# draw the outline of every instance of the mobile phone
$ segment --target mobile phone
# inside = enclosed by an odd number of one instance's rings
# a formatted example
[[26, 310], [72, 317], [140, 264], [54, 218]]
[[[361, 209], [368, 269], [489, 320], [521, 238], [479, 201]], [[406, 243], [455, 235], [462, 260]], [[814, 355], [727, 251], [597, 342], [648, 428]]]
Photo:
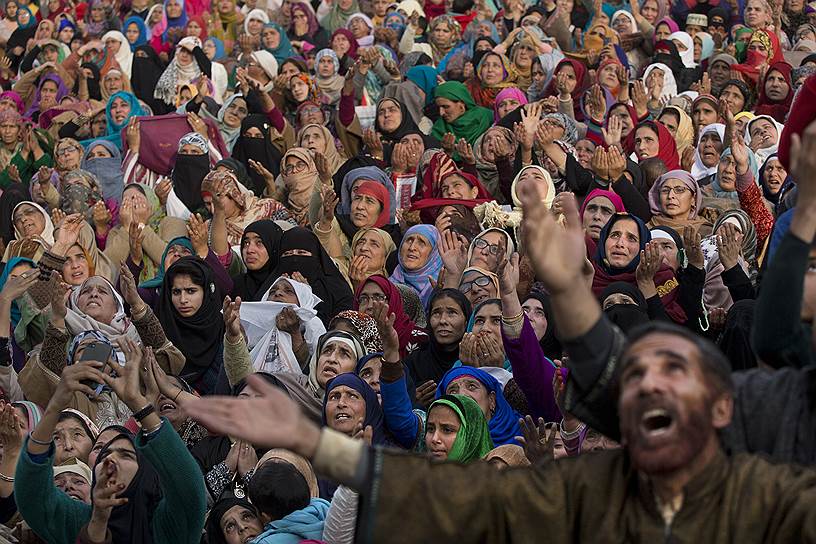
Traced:
[[[113, 353], [113, 348], [109, 345], [99, 342], [95, 342], [86, 346], [83, 351], [78, 362], [91, 361], [98, 361], [103, 363], [107, 363]], [[94, 390], [96, 396], [100, 393], [104, 385], [89, 380], [85, 380], [80, 383]]]

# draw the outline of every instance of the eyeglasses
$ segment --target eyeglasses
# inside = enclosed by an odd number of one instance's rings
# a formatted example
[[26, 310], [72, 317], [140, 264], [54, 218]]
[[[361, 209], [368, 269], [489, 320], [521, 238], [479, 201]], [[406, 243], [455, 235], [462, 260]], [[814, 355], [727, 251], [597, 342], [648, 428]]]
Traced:
[[309, 167], [303, 162], [299, 162], [293, 165], [289, 165], [284, 168], [284, 173], [288, 175], [295, 173], [299, 173], [304, 171]]
[[498, 255], [501, 248], [499, 245], [494, 244], [490, 244], [483, 239], [479, 238], [474, 241], [474, 247], [477, 249], [482, 250], [486, 248], [491, 255]]
[[366, 305], [370, 302], [387, 302], [388, 300], [387, 296], [383, 294], [375, 294], [371, 295], [363, 294], [358, 297], [358, 305]]
[[661, 188], [660, 193], [663, 196], [669, 196], [672, 192], [679, 197], [690, 191], [691, 190], [684, 186], [680, 186], [678, 187], [665, 187]]
[[471, 281], [460, 283], [459, 290], [463, 293], [467, 293], [472, 289], [474, 285], [481, 287], [486, 287], [492, 283], [491, 279], [487, 276], [481, 276]]
[[74, 151], [78, 151], [75, 147], [71, 146], [67, 146], [57, 150], [56, 155], [59, 156], [63, 156], [69, 154], [69, 153]]

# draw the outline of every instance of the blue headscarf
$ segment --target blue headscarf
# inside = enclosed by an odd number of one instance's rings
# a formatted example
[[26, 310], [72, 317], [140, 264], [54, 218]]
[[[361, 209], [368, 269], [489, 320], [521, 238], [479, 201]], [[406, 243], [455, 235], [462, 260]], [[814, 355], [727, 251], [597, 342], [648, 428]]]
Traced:
[[[168, 33], [171, 28], [179, 27], [184, 28], [188, 22], [188, 18], [185, 6], [185, 0], [176, 0], [181, 6], [181, 16], [177, 18], [166, 17], [167, 21], [167, 27], [162, 35], [162, 41], [165, 42], [168, 40]], [[164, 0], [163, 4], [165, 15], [167, 12], [167, 6], [170, 0]]]
[[68, 18], [64, 18], [60, 20], [60, 23], [57, 30], [57, 33], [61, 32], [63, 29], [69, 27], [73, 29], [76, 34], [77, 29], [76, 25], [69, 19]]
[[[18, 21], [18, 28], [27, 29], [38, 24], [35, 17], [27, 6], [19, 5], [18, 8], [17, 23]], [[19, 10], [23, 10], [29, 13], [29, 21], [27, 24], [23, 25], [19, 23]]]
[[435, 398], [437, 399], [446, 394], [447, 389], [451, 382], [462, 376], [470, 376], [476, 379], [487, 388], [488, 393], [494, 393], [496, 403], [495, 412], [488, 422], [491, 438], [496, 446], [507, 444], [517, 444], [514, 437], [522, 435], [518, 422], [521, 416], [511, 407], [504, 396], [500, 383], [492, 376], [480, 368], [465, 366], [449, 369], [442, 378], [437, 388]]
[[392, 282], [405, 284], [417, 291], [424, 308], [427, 308], [433, 289], [430, 278], [437, 282], [439, 274], [443, 267], [443, 263], [438, 248], [439, 233], [435, 225], [419, 224], [408, 229], [405, 233], [402, 240], [403, 245], [411, 235], [416, 234], [420, 235], [430, 243], [431, 249], [427, 262], [419, 270], [410, 271], [405, 268], [400, 253], [398, 252], [398, 264], [390, 278]]
[[190, 250], [191, 253], [195, 253], [190, 238], [182, 236], [172, 239], [168, 242], [162, 255], [158, 270], [155, 277], [145, 281], [140, 284], [139, 287], [144, 289], [157, 288], [162, 285], [165, 273], [165, 261], [170, 248], [176, 245], [182, 246]]
[[[400, 40], [406, 28], [406, 24], [407, 20], [405, 16], [397, 11], [393, 11], [385, 17], [385, 21], [384, 27], [389, 28], [395, 31], [397, 35], [397, 39]], [[400, 18], [400, 23], [387, 21], [393, 17]]]
[[382, 444], [386, 442], [384, 418], [383, 411], [376, 393], [367, 383], [354, 373], [345, 373], [332, 378], [326, 385], [326, 392], [323, 400], [322, 419], [323, 426], [327, 426], [326, 411], [328, 401], [331, 391], [335, 388], [341, 386], [346, 386], [356, 391], [361, 394], [366, 405], [366, 411], [363, 426], [371, 426], [373, 431], [372, 444]]
[[205, 44], [208, 42], [212, 42], [215, 46], [216, 51], [214, 56], [212, 60], [215, 61], [222, 58], [226, 55], [224, 43], [221, 39], [214, 37], [209, 37], [205, 40]]
[[139, 35], [135, 43], [131, 43], [130, 46], [131, 51], [135, 51], [138, 46], [146, 44], [148, 40], [148, 31], [144, 21], [141, 17], [135, 16], [131, 16], [124, 21], [122, 33], [126, 33], [129, 25], [132, 23], [136, 24], [139, 30]]
[[437, 72], [433, 67], [425, 65], [411, 67], [406, 73], [406, 79], [416, 84], [425, 94], [425, 104], [426, 106], [432, 103], [434, 98], [434, 91], [438, 85]]
[[285, 31], [279, 24], [271, 22], [264, 25], [263, 29], [273, 28], [279, 33], [279, 45], [275, 48], [265, 48], [266, 51], [273, 54], [278, 63], [282, 63], [287, 59], [291, 57], [297, 56], [297, 54], [293, 48]]
[[[86, 148], [92, 143], [101, 140], [105, 140], [114, 144], [120, 150], [122, 146], [121, 137], [121, 131], [128, 125], [130, 118], [146, 115], [137, 97], [132, 93], [125, 91], [119, 91], [112, 95], [108, 101], [105, 110], [107, 124], [106, 135], [100, 138], [95, 138], [84, 140], [80, 143]], [[131, 107], [130, 112], [124, 121], [120, 124], [115, 123], [111, 115], [112, 104], [117, 97], [129, 103]]]
[[[9, 278], [11, 272], [18, 264], [26, 263], [34, 267], [36, 266], [33, 260], [20, 257], [12, 257], [6, 264], [0, 277], [0, 290], [2, 290]], [[21, 311], [16, 301], [12, 301], [10, 314], [11, 318], [12, 331], [14, 330], [21, 319]]]
[[[124, 187], [121, 153], [115, 143], [106, 139], [97, 139], [90, 141], [83, 155], [80, 168], [94, 175], [104, 199], [113, 199], [120, 203]], [[96, 146], [102, 146], [111, 154], [110, 158], [101, 157], [91, 158], [90, 153]]]

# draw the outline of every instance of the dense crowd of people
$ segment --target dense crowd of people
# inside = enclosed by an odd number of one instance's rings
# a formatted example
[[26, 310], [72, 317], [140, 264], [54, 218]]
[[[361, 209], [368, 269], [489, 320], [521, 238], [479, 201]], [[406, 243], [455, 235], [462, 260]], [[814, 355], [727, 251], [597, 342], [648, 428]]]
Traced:
[[546, 537], [555, 542], [816, 542], [816, 334], [816, 4], [798, 0], [401, 0], [3, 0], [0, 13], [0, 542], [64, 544], [186, 543], [529, 542]]

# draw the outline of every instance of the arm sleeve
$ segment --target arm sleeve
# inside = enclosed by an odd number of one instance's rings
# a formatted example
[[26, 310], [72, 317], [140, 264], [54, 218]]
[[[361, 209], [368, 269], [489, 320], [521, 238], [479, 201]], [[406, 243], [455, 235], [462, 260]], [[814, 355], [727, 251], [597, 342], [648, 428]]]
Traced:
[[677, 277], [679, 284], [678, 302], [687, 316], [687, 326], [698, 332], [703, 333], [698, 319], [704, 315], [704, 311], [702, 299], [705, 282], [705, 271], [690, 265], [684, 269], [678, 271]]
[[206, 493], [199, 467], [181, 439], [166, 419], [162, 418], [163, 423], [159, 431], [148, 440], [140, 432], [135, 441], [136, 446], [146, 457], [158, 474], [163, 497], [154, 511], [152, 521], [152, 532], [157, 542], [197, 543], [200, 539], [206, 510]]
[[203, 51], [200, 47], [196, 46], [193, 50], [193, 55], [199, 67], [204, 75], [205, 75], [210, 79], [212, 79], [212, 65], [210, 60]]
[[752, 344], [757, 357], [771, 366], [778, 368], [786, 366], [803, 367], [812, 362], [812, 354], [810, 346], [810, 331], [801, 323], [800, 315], [804, 290], [804, 279], [808, 264], [810, 244], [801, 240], [789, 232], [784, 236], [774, 257], [769, 264], [762, 282], [762, 288], [756, 303], [752, 333]]
[[223, 344], [224, 346], [224, 369], [231, 387], [245, 378], [254, 372], [253, 366], [249, 356], [249, 352], [243, 336], [238, 344], [231, 344], [225, 335]]
[[626, 211], [635, 215], [643, 221], [647, 223], [651, 220], [652, 214], [648, 203], [634, 186], [624, 175], [620, 179], [612, 184], [615, 193], [619, 195], [624, 204]]
[[513, 369], [513, 377], [528, 401], [531, 413], [534, 418], [542, 417], [547, 421], [560, 421], [561, 415], [554, 398], [552, 385], [555, 374], [555, 367], [544, 355], [529, 321], [525, 315], [519, 337], [513, 338], [507, 335], [504, 324], [502, 330], [502, 339], [505, 351]]
[[421, 423], [420, 418], [412, 411], [412, 403], [407, 391], [405, 374], [394, 382], [381, 381], [381, 388], [382, 406], [387, 427], [399, 445], [407, 449], [412, 449], [418, 441], [419, 429]]
[[571, 191], [581, 198], [585, 197], [585, 195], [589, 193], [594, 182], [594, 177], [592, 172], [582, 167], [572, 155], [567, 152], [566, 157], [565, 177], [567, 185]]
[[350, 488], [342, 485], [335, 490], [324, 524], [322, 540], [329, 544], [352, 544], [354, 540], [359, 494]]
[[765, 241], [771, 233], [775, 220], [773, 215], [765, 205], [761, 190], [753, 180], [753, 176], [749, 170], [747, 175], [751, 176], [751, 182], [746, 184], [739, 184], [746, 188], [738, 192], [740, 204], [741, 208], [748, 214], [755, 226], [757, 235], [757, 247], [762, 247]]
[[738, 264], [728, 270], [723, 271], [721, 275], [724, 284], [728, 289], [734, 302], [745, 299], [751, 299], [755, 298], [755, 290], [749, 278], [741, 266]]
[[668, 315], [658, 294], [656, 294], [648, 299], [647, 300], [647, 312], [650, 319], [671, 322], [672, 320]]
[[33, 62], [35, 61], [41, 50], [39, 45], [35, 45], [24, 57], [21, 62], [19, 68], [21, 73], [30, 72], [33, 67]]

